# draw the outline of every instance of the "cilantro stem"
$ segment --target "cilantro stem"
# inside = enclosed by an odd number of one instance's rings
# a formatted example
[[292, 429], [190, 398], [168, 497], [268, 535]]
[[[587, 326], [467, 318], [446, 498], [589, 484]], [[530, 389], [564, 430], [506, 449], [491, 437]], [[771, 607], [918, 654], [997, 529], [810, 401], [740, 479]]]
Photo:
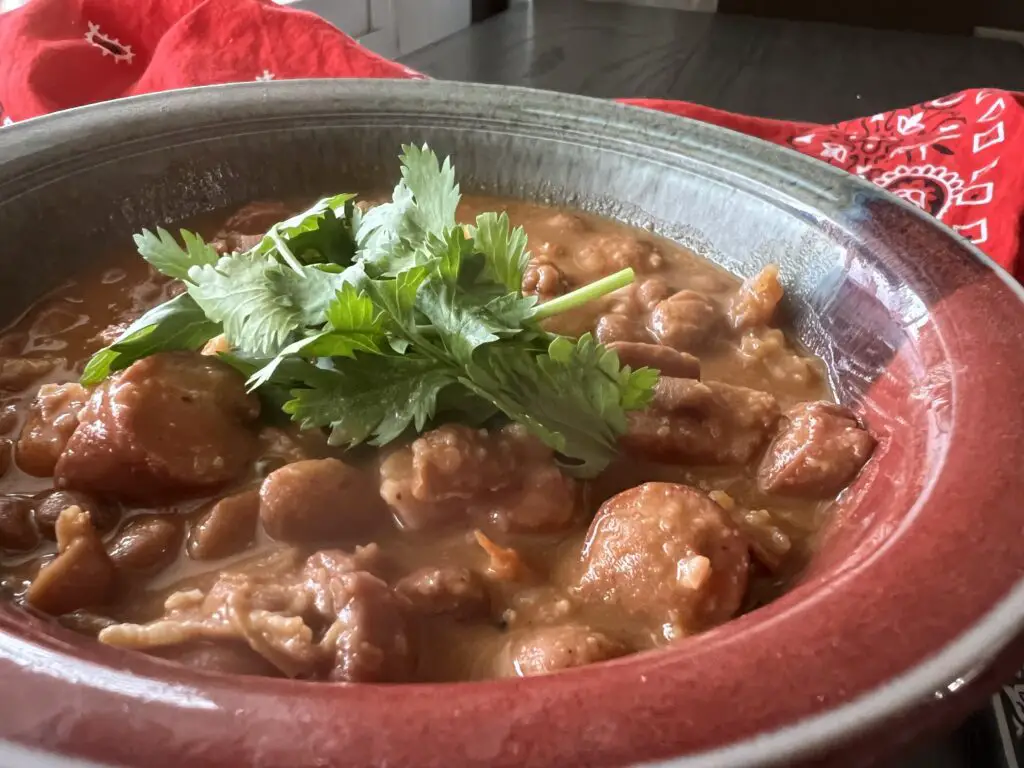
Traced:
[[571, 292], [540, 305], [531, 314], [531, 319], [538, 322], [576, 308], [633, 283], [635, 279], [635, 274], [632, 268], [626, 268], [615, 273], [583, 286]]
[[302, 265], [295, 256], [288, 245], [280, 234], [275, 226], [270, 230], [269, 234], [279, 252], [287, 264], [300, 276], [304, 274]]

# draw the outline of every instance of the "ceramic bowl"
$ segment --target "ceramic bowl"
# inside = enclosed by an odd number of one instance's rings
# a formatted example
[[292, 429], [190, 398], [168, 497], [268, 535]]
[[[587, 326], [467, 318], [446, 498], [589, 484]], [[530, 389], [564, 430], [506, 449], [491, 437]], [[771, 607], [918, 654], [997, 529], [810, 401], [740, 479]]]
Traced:
[[234, 85], [143, 97], [75, 110], [0, 130], [0, 320], [12, 319], [35, 298], [138, 229], [249, 201], [380, 185], [393, 179], [400, 142], [424, 142], [454, 157], [464, 189], [568, 205], [654, 229], [744, 276], [770, 259], [779, 262], [788, 287], [787, 311], [801, 340], [829, 363], [837, 396], [860, 412], [881, 442], [873, 461], [837, 505], [811, 568], [785, 597], [670, 650], [638, 655], [549, 677], [442, 685], [344, 686], [204, 674], [99, 645], [4, 604], [0, 609], [0, 735], [12, 750], [27, 746], [47, 753], [119, 765], [258, 766], [608, 766], [673, 759], [673, 765], [726, 767], [841, 759], [856, 763], [976, 704], [986, 681], [967, 681], [997, 660], [1021, 661], [1012, 644], [1024, 620], [1024, 474], [1018, 466], [1024, 451], [1024, 305], [1020, 288], [972, 245], [901, 200], [815, 160], [716, 127], [595, 100], [509, 88], [418, 82], [321, 81]]

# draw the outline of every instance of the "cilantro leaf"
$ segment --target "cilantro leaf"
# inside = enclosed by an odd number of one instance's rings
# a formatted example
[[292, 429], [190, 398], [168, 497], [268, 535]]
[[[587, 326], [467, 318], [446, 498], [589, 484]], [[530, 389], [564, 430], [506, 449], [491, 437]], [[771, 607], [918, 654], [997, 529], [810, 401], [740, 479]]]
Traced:
[[293, 399], [283, 407], [304, 428], [331, 426], [330, 442], [335, 445], [347, 444], [353, 445], [368, 441], [374, 445], [383, 445], [397, 438], [411, 426], [419, 433], [435, 414], [438, 392], [456, 381], [449, 368], [443, 363], [410, 354], [382, 356], [373, 355], [359, 356], [354, 360], [343, 360], [314, 387], [293, 390]]
[[392, 279], [366, 281], [365, 289], [372, 300], [383, 312], [393, 333], [396, 331], [409, 337], [417, 336], [415, 309], [417, 293], [429, 275], [429, 270], [425, 267], [415, 267], [402, 272]]
[[633, 371], [629, 366], [622, 366], [619, 371], [619, 388], [621, 395], [621, 406], [625, 411], [640, 410], [646, 408], [652, 401], [655, 387], [661, 373], [656, 369], [644, 367]]
[[413, 250], [407, 238], [417, 236], [410, 221], [410, 212], [415, 203], [411, 192], [402, 180], [395, 188], [392, 202], [379, 205], [371, 209], [363, 215], [356, 233], [356, 240], [361, 252], [361, 259], [364, 263], [373, 265], [382, 274], [395, 273], [412, 265]]
[[221, 258], [216, 265], [195, 266], [190, 269], [188, 291], [210, 320], [223, 324], [225, 334], [232, 346], [256, 357], [274, 357], [288, 342], [289, 336], [298, 329], [324, 322], [328, 305], [335, 295], [341, 276], [315, 267], [301, 267], [300, 273], [287, 269], [272, 257], [234, 255]]
[[94, 354], [85, 367], [80, 382], [83, 386], [92, 386], [99, 383], [111, 373], [124, 369], [134, 362], [147, 356], [163, 351], [199, 349], [208, 341], [222, 331], [219, 324], [209, 320], [203, 311], [188, 294], [182, 294], [151, 309], [134, 322], [110, 345]]
[[511, 229], [509, 219], [506, 213], [497, 214], [489, 211], [478, 216], [473, 231], [473, 244], [474, 250], [484, 255], [487, 275], [496, 282], [502, 285], [509, 291], [516, 292], [520, 291], [524, 273], [529, 261], [529, 254], [526, 249], [527, 238], [522, 226]]
[[443, 280], [453, 286], [457, 284], [463, 269], [464, 260], [473, 255], [472, 242], [461, 227], [453, 227], [441, 236], [431, 235], [427, 236], [420, 250], [421, 256], [418, 263], [427, 264], [434, 262], [438, 273]]
[[362, 252], [360, 258], [381, 276], [392, 276], [421, 263], [422, 254], [417, 254], [417, 245], [430, 235], [443, 239], [449, 230], [456, 226], [455, 215], [460, 198], [459, 188], [449, 158], [440, 164], [436, 155], [424, 145], [422, 149], [411, 146], [403, 146], [403, 153], [400, 157], [402, 178], [394, 189], [392, 201], [375, 207], [362, 216], [356, 235], [356, 240]]
[[382, 314], [376, 310], [371, 300], [365, 294], [359, 293], [351, 284], [344, 284], [328, 307], [326, 312], [329, 329], [300, 339], [286, 346], [271, 360], [262, 367], [250, 374], [247, 384], [251, 390], [269, 383], [276, 375], [279, 368], [292, 358], [353, 357], [358, 352], [380, 354], [380, 346], [385, 340]]
[[211, 265], [216, 263], [219, 256], [213, 247], [207, 244], [197, 235], [184, 229], [179, 231], [185, 246], [180, 246], [171, 234], [163, 228], [157, 228], [155, 233], [147, 229], [133, 237], [138, 251], [143, 258], [162, 274], [175, 279], [188, 280], [188, 270], [194, 266]]
[[264, 255], [277, 251], [290, 266], [328, 262], [344, 267], [350, 265], [355, 258], [357, 246], [352, 228], [355, 212], [353, 194], [341, 194], [319, 200], [311, 208], [273, 226], [253, 252]]
[[527, 322], [531, 319], [538, 301], [537, 296], [524, 296], [518, 293], [509, 293], [495, 298], [487, 302], [486, 309], [494, 318], [506, 326], [514, 328], [521, 328], [526, 326]]
[[650, 395], [658, 374], [647, 369], [635, 371], [620, 367], [616, 354], [597, 343], [589, 333], [574, 342], [564, 337], [555, 337], [545, 353], [538, 354], [526, 345], [483, 348], [478, 362], [467, 368], [467, 375], [460, 380], [471, 391], [492, 402], [510, 418], [526, 426], [528, 430], [566, 458], [565, 470], [582, 477], [591, 477], [603, 469], [618, 450], [618, 439], [626, 430], [626, 410], [644, 405]]
[[477, 348], [493, 342], [523, 334], [523, 321], [532, 309], [535, 300], [510, 295], [503, 300], [493, 300], [483, 303], [475, 296], [457, 290], [438, 275], [426, 280], [419, 289], [416, 298], [416, 307], [430, 323], [444, 347], [458, 364], [468, 364]]
[[439, 164], [436, 154], [424, 144], [421, 149], [411, 145], [403, 145], [403, 153], [400, 157], [402, 180], [413, 196], [415, 203], [410, 213], [420, 231], [440, 235], [456, 225], [456, 211], [461, 198], [459, 187], [449, 157]]
[[[326, 384], [330, 375], [330, 369], [319, 368], [315, 363], [296, 357], [289, 357], [281, 362], [272, 378], [272, 383], [277, 386], [290, 388], [305, 385], [311, 385], [318, 383]], [[221, 353], [217, 356], [248, 378], [254, 375], [270, 361], [263, 359], [254, 358], [232, 352]]]
[[[313, 227], [304, 230], [279, 233], [286, 239], [288, 245], [302, 263], [307, 264], [328, 262], [347, 267], [354, 261], [357, 248], [351, 228], [345, 218], [338, 218], [334, 211], [326, 210]], [[302, 226], [311, 227], [308, 222]]]
[[329, 331], [323, 331], [314, 335], [301, 338], [283, 347], [276, 356], [250, 375], [247, 381], [247, 389], [251, 391], [268, 383], [277, 378], [281, 367], [298, 358], [343, 357], [353, 357], [356, 351], [379, 353], [379, 348], [373, 343], [363, 339]]
[[282, 305], [289, 301], [299, 313], [300, 324], [307, 326], [321, 325], [325, 322], [327, 310], [334, 299], [345, 278], [342, 274], [329, 271], [316, 265], [304, 268], [298, 273], [278, 268], [268, 269], [268, 278], [271, 284], [278, 293]]
[[476, 428], [483, 426], [501, 412], [492, 402], [466, 389], [463, 384], [457, 382], [441, 390], [437, 400], [435, 422], [441, 424], [453, 422], [457, 422]]
[[417, 306], [439, 335], [446, 350], [460, 363], [469, 363], [473, 353], [479, 346], [499, 340], [499, 333], [514, 334], [519, 329], [511, 329], [494, 320], [485, 309], [453, 291], [451, 287], [440, 279], [434, 278], [424, 284], [417, 296]]
[[383, 317], [381, 312], [377, 310], [370, 298], [351, 284], [345, 283], [326, 309], [326, 320], [333, 330], [348, 335], [361, 335], [375, 344], [383, 332]]

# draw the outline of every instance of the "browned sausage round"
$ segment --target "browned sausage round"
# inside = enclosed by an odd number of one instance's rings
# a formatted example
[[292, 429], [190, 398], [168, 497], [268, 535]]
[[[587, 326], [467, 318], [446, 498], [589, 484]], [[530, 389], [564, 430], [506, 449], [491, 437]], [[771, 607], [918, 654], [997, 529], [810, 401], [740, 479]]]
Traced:
[[187, 352], [162, 353], [140, 360], [96, 391], [79, 415], [80, 422], [59, 460], [55, 472], [59, 486], [143, 504], [153, 504], [219, 487], [243, 474], [256, 451], [256, 435], [250, 424], [258, 414], [258, 399], [246, 393], [243, 376], [218, 359]]
[[647, 483], [621, 493], [604, 503], [591, 525], [581, 553], [578, 584], [573, 591], [586, 600], [620, 608], [628, 614], [648, 619], [654, 627], [664, 627], [669, 639], [724, 622], [738, 610], [745, 591], [749, 561], [747, 545], [720, 508], [703, 493], [685, 485], [666, 483]]

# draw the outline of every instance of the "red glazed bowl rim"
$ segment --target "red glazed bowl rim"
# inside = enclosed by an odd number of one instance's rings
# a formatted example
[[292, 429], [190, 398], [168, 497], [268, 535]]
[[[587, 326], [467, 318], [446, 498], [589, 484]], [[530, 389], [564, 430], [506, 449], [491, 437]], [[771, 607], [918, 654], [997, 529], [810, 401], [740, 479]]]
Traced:
[[[500, 740], [502, 764], [515, 764], [508, 745], [527, 751], [530, 739], [558, 729], [588, 745], [580, 759], [616, 762], [632, 759], [615, 748], [624, 743], [642, 755], [641, 740], [654, 734], [640, 720], [615, 718], [650, 711], [664, 718], [667, 704], [648, 699], [627, 713], [639, 689], [658, 688], [657, 695], [682, 697], [694, 691], [665, 689], [675, 675], [692, 683], [697, 675], [677, 671], [693, 660], [739, 647], [750, 649], [768, 625], [790, 621], [814, 599], [801, 586], [774, 604], [691, 641], [682, 649], [636, 656], [547, 678], [450, 685], [364, 686], [348, 687], [269, 680], [247, 681], [183, 670], [156, 660], [89, 645], [62, 632], [47, 635], [42, 623], [0, 611], [0, 679], [6, 687], [31, 684], [48, 696], [81, 696], [85, 685], [97, 706], [66, 720], [75, 737], [87, 741], [84, 722], [111, 745], [119, 729], [106, 720], [117, 707], [131, 704], [140, 722], [156, 723], [171, 709], [198, 731], [191, 748], [202, 742], [202, 717], [219, 727], [232, 722], [232, 712], [246, 712], [245, 727], [278, 734], [320, 733], [333, 726], [332, 754], [368, 735], [365, 729], [348, 730], [333, 717], [372, 710], [384, 731], [399, 732], [404, 713], [423, 714], [424, 752], [402, 753], [381, 742], [372, 755], [413, 754], [430, 763], [430, 746], [466, 747], [454, 736], [472, 714], [471, 736]], [[1024, 291], [982, 252], [912, 206], [865, 181], [791, 151], [701, 123], [579, 97], [503, 87], [440, 83], [294, 81], [286, 83], [217, 86], [112, 102], [22, 124], [0, 135], [0, 159], [0, 209], [10, 190], [28, 190], [27, 175], [74, 172], [89, 165], [79, 156], [86, 147], [104, 161], [194, 134], [196, 143], [221, 130], [242, 132], [273, 119], [298, 124], [313, 106], [337, 124], [380, 117], [433, 121], [471, 130], [475, 120], [507, 121], [510, 134], [527, 125], [532, 133], [583, 130], [596, 142], [628, 139], [634, 151], [654, 160], [723, 168], [723, 177], [779, 190], [778, 197], [808, 206], [832, 221], [849, 222], [843, 206], [875, 202], [932, 232], [945, 249], [957, 248], [964, 262], [974, 261], [1021, 308]], [[991, 608], [952, 630], [963, 610], [947, 619], [941, 639], [919, 637], [911, 645], [934, 656], [855, 692], [848, 701], [731, 744], [656, 764], [683, 766], [741, 766], [770, 764], [812, 755], [955, 688], [1008, 644], [1024, 627], [1024, 586], [1018, 565], [1014, 573], [1005, 572], [1008, 590], [980, 597]], [[990, 466], [977, 466], [973, 479], [1001, 479], [1016, 457], [1004, 454]], [[178, 711], [171, 702], [195, 692], [213, 705], [196, 716]], [[618, 742], [579, 728], [579, 712], [596, 716], [598, 725], [626, 735]], [[572, 752], [540, 750], [536, 764], [562, 764]], [[296, 731], [277, 723], [273, 713], [292, 712], [303, 727]], [[834, 646], [806, 658], [809, 670], [835, 656]], [[525, 727], [524, 736], [503, 738], [510, 721]], [[933, 499], [934, 487], [928, 487], [907, 518]], [[46, 746], [71, 750], [68, 733]], [[0, 725], [0, 734], [24, 742], [24, 735]], [[942, 447], [966, 457], [970, 444]], [[731, 670], [730, 684], [742, 686], [742, 675]], [[1009, 520], [986, 541], [1010, 531]], [[955, 332], [955, 310], [944, 330]], [[907, 533], [905, 527], [892, 533], [894, 542]], [[438, 718], [439, 702], [451, 707]], [[836, 593], [848, 586], [837, 577]], [[404, 734], [417, 733], [406, 721]], [[951, 332], [950, 343], [964, 343]]]

